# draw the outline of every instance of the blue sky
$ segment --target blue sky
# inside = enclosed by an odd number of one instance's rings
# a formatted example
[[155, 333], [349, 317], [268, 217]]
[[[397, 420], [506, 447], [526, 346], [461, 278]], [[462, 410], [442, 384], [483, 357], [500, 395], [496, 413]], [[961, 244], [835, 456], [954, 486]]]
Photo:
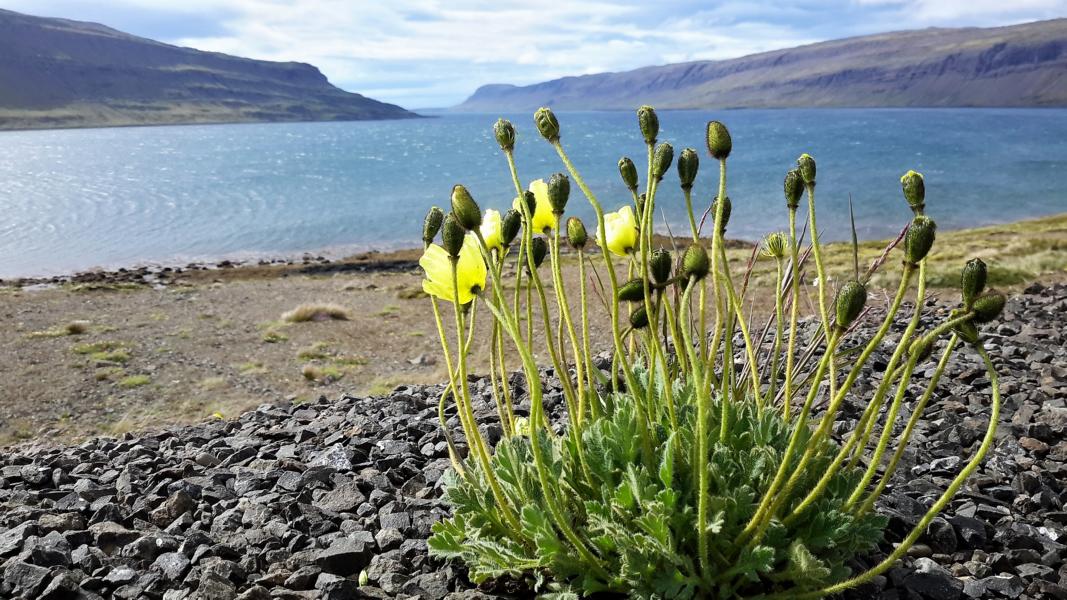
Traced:
[[410, 108], [449, 106], [460, 102], [480, 85], [491, 83], [528, 84], [560, 76], [632, 69], [641, 66], [691, 60], [727, 58], [830, 39], [878, 32], [934, 26], [997, 26], [1067, 15], [1067, 0], [801, 0], [774, 2], [765, 0], [609, 2], [602, 0], [543, 2], [445, 0], [0, 0], [0, 7], [32, 14], [96, 21], [138, 35], [181, 45], [262, 59], [303, 61], [316, 65], [338, 86]]

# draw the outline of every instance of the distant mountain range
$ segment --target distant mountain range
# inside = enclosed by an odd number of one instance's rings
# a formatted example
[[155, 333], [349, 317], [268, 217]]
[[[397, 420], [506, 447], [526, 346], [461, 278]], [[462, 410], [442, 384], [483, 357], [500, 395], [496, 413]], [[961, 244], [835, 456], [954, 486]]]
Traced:
[[31, 16], [0, 9], [0, 129], [236, 122], [321, 121], [408, 118], [418, 116], [400, 107], [341, 90], [331, 84], [318, 69], [308, 64], [260, 61], [175, 46], [130, 35], [99, 24]]
[[749, 107], [1027, 107], [1067, 106], [1067, 18], [996, 28], [935, 28], [856, 37], [718, 61], [702, 61], [647, 67], [630, 71], [570, 77], [524, 86], [498, 84], [483, 86], [453, 110], [468, 111], [528, 111], [544, 105], [558, 109], [633, 109], [644, 103], [660, 108], [689, 109]]

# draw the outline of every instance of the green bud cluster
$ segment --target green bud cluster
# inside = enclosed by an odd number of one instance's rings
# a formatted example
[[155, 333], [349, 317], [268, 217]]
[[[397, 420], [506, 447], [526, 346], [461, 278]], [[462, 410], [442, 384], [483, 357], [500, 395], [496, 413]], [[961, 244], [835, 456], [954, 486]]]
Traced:
[[542, 237], [534, 237], [532, 240], [531, 252], [534, 262], [535, 268], [539, 268], [542, 264], [548, 253], [548, 248], [546, 240]]
[[442, 227], [442, 246], [449, 255], [454, 258], [458, 258], [460, 252], [463, 246], [466, 233], [465, 228], [461, 225], [454, 212], [448, 214], [444, 219]]
[[[723, 203], [721, 219], [720, 232], [724, 234], [731, 217], [732, 209], [732, 203], [728, 195], [726, 196]], [[718, 197], [715, 197], [712, 203], [711, 214], [716, 215], [718, 214]]]
[[920, 215], [914, 218], [905, 235], [904, 241], [905, 263], [917, 266], [928, 254], [935, 240], [936, 228], [935, 222], [928, 217]]
[[708, 273], [710, 269], [710, 261], [706, 249], [701, 245], [697, 243], [693, 243], [688, 246], [683, 256], [682, 263], [682, 271], [686, 278], [695, 278], [699, 280], [703, 279]]
[[548, 198], [554, 212], [557, 216], [563, 214], [570, 194], [570, 181], [566, 174], [556, 173], [549, 178], [547, 185], [548, 189]]
[[923, 214], [925, 206], [925, 188], [923, 175], [913, 170], [909, 170], [901, 179], [902, 190], [906, 201], [917, 216]]
[[620, 286], [617, 296], [620, 301], [636, 302], [644, 299], [645, 280], [641, 278], [634, 278]]
[[804, 184], [808, 186], [814, 186], [816, 182], [816, 164], [814, 158], [805, 152], [797, 160], [797, 170]]
[[673, 261], [671, 254], [668, 250], [660, 248], [653, 251], [650, 258], [649, 264], [649, 268], [653, 281], [659, 285], [664, 285], [670, 280]]
[[973, 305], [977, 297], [984, 291], [987, 278], [987, 266], [980, 258], [974, 258], [967, 262], [964, 267], [961, 274], [961, 289], [963, 304], [966, 309], [970, 309]]
[[800, 201], [804, 191], [804, 182], [799, 170], [793, 169], [787, 172], [784, 182], [784, 193], [787, 207], [791, 210], [795, 210], [799, 207]]
[[520, 231], [522, 223], [522, 214], [517, 210], [513, 209], [509, 209], [502, 218], [501, 227], [501, 234], [502, 242], [505, 246], [509, 246], [515, 239]]
[[841, 330], [847, 329], [863, 311], [868, 297], [867, 290], [864, 284], [856, 280], [850, 280], [839, 289], [835, 303], [836, 325]]

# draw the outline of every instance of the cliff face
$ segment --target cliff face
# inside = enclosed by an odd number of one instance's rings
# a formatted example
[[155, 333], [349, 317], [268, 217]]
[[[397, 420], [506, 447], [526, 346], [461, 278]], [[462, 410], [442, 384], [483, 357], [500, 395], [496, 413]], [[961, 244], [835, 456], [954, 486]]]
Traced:
[[308, 64], [261, 61], [173, 46], [126, 34], [98, 24], [29, 16], [0, 9], [0, 129], [152, 124], [380, 119], [415, 117], [413, 112], [334, 87], [318, 69]]
[[1067, 106], [1067, 18], [1006, 27], [992, 28], [930, 29], [890, 33], [838, 40], [722, 61], [703, 61], [642, 68], [631, 71], [564, 78], [528, 86], [490, 85], [479, 89], [455, 109], [473, 111], [531, 110], [543, 105], [561, 109], [631, 109], [645, 103], [661, 108], [789, 107]]

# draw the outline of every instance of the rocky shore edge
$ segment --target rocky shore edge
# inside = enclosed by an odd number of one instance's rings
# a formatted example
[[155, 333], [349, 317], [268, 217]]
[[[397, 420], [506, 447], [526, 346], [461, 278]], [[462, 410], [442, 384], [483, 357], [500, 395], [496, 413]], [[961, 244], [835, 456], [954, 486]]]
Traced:
[[[403, 598], [442, 600], [533, 597], [513, 581], [473, 589], [461, 566], [429, 558], [425, 542], [432, 524], [448, 512], [440, 497], [443, 475], [450, 466], [435, 410], [441, 386], [403, 386], [383, 397], [326, 399], [306, 405], [264, 405], [235, 419], [88, 441], [76, 446], [22, 445], [0, 454], [0, 598], [220, 600]], [[862, 589], [845, 594], [850, 598], [953, 600], [974, 598], [1067, 599], [1067, 285], [1033, 285], [1012, 299], [1002, 321], [985, 334], [1000, 372], [1005, 404], [995, 450], [901, 565]], [[977, 357], [966, 350], [956, 353], [894, 481], [878, 509], [891, 518], [883, 553], [915, 523], [967, 458], [986, 427], [989, 411], [989, 386]], [[491, 440], [500, 436], [486, 381], [474, 378], [479, 419]], [[862, 407], [855, 402], [844, 409], [834, 431], [850, 431]], [[558, 419], [563, 407], [560, 391], [550, 385], [546, 403]], [[924, 327], [943, 317], [949, 307], [932, 303]], [[910, 390], [901, 420], [906, 420], [921, 388]], [[521, 377], [511, 381], [521, 395]], [[917, 380], [933, 371], [929, 363]], [[863, 561], [878, 561], [879, 551]]]

